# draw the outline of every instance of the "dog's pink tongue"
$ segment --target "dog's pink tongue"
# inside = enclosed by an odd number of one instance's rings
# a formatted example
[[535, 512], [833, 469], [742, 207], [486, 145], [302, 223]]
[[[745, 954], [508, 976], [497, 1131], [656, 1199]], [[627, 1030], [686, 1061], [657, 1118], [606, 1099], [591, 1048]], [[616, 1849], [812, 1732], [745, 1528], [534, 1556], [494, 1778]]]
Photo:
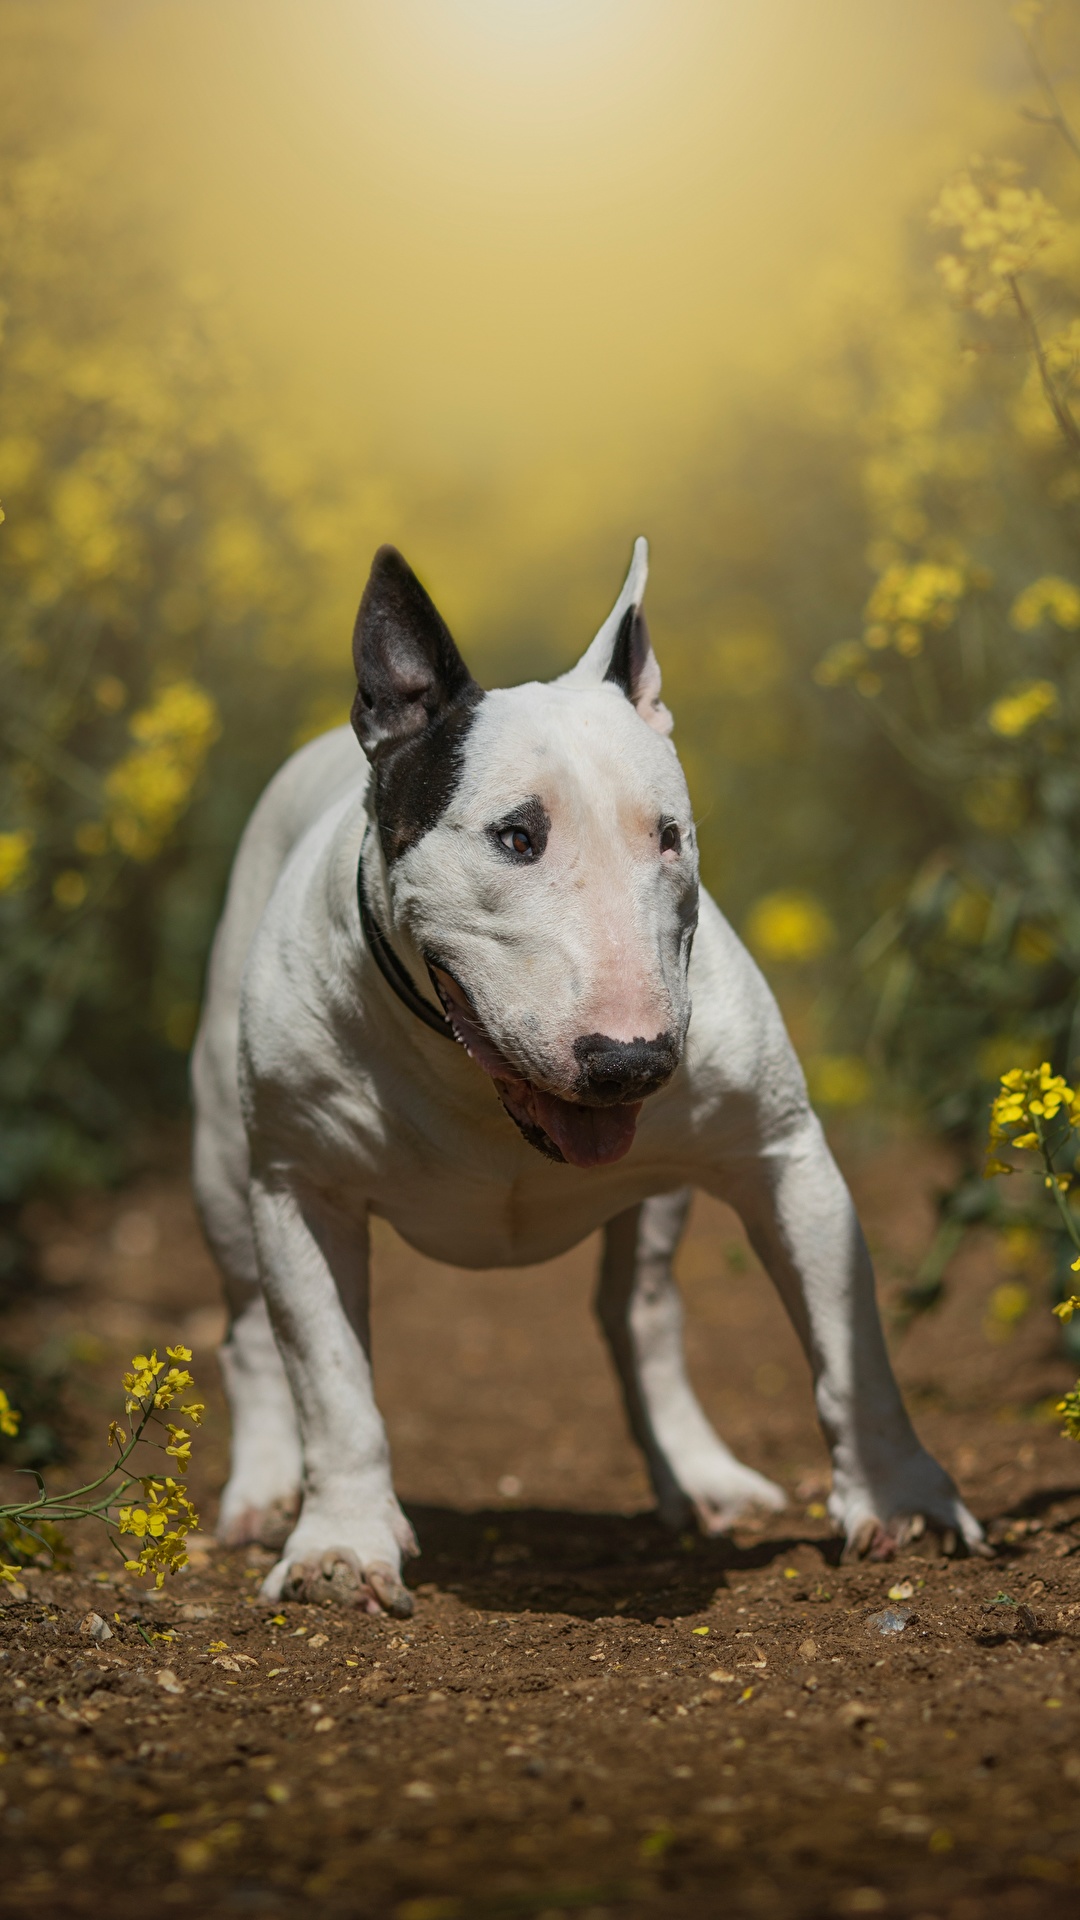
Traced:
[[537, 1121], [568, 1163], [581, 1168], [609, 1164], [623, 1158], [633, 1143], [642, 1102], [601, 1108], [583, 1107], [531, 1088], [531, 1104]]

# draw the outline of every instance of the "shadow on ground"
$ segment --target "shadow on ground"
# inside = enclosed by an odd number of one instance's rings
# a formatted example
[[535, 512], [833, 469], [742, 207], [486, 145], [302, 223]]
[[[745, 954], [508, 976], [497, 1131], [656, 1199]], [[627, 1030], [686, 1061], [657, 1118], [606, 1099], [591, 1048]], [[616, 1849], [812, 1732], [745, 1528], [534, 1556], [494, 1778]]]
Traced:
[[482, 1611], [555, 1611], [588, 1621], [614, 1615], [645, 1622], [697, 1614], [739, 1573], [795, 1560], [800, 1582], [813, 1581], [814, 1571], [840, 1562], [841, 1540], [798, 1533], [740, 1545], [729, 1539], [705, 1540], [693, 1534], [674, 1535], [654, 1516], [528, 1508], [462, 1512], [445, 1507], [409, 1504], [409, 1514], [422, 1545], [422, 1556], [414, 1566], [413, 1585], [432, 1583]]

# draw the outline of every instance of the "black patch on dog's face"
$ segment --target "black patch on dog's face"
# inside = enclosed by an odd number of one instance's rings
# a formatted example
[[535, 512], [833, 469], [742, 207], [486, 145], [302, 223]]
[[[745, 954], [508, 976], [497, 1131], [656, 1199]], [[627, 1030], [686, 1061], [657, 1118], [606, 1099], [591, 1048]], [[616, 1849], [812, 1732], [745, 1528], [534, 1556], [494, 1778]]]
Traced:
[[402, 855], [436, 825], [452, 799], [460, 777], [465, 741], [484, 692], [476, 686], [471, 697], [454, 702], [424, 733], [380, 754], [375, 763], [375, 797], [377, 824], [385, 856], [390, 863]]
[[352, 637], [358, 688], [351, 715], [355, 732], [375, 771], [375, 804], [381, 840], [388, 861], [400, 857], [436, 824], [451, 800], [460, 775], [464, 743], [483, 692], [469, 672], [443, 620], [418, 579], [395, 548], [384, 546], [376, 553]]

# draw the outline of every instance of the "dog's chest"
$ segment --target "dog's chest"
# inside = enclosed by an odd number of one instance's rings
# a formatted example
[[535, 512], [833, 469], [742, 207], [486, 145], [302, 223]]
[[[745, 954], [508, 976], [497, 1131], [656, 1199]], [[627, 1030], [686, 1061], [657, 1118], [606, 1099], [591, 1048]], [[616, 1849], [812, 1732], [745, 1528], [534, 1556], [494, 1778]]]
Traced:
[[571, 1168], [551, 1167], [512, 1181], [458, 1165], [445, 1171], [429, 1164], [421, 1180], [408, 1180], [391, 1174], [371, 1201], [371, 1210], [383, 1216], [408, 1243], [435, 1260], [468, 1268], [516, 1267], [544, 1262], [574, 1246], [618, 1212], [645, 1197], [655, 1183], [647, 1176], [624, 1172], [618, 1182], [602, 1174], [585, 1185]]

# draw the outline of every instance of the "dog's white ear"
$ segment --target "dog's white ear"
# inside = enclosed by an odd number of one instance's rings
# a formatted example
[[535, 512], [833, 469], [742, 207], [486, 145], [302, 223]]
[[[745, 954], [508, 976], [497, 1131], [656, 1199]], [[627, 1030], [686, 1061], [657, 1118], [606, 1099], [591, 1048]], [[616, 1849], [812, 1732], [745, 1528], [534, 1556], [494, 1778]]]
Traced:
[[442, 618], [412, 570], [395, 548], [386, 544], [376, 553], [354, 627], [353, 653], [358, 685], [351, 716], [353, 727], [366, 754], [374, 761], [383, 751], [422, 734], [456, 706], [470, 706], [482, 696]]
[[644, 537], [637, 538], [625, 583], [612, 610], [577, 665], [560, 677], [560, 683], [579, 686], [598, 685], [608, 680], [619, 686], [635, 707], [640, 717], [657, 732], [666, 735], [672, 731], [673, 717], [661, 698], [661, 676], [641, 607], [648, 574], [648, 545]]

